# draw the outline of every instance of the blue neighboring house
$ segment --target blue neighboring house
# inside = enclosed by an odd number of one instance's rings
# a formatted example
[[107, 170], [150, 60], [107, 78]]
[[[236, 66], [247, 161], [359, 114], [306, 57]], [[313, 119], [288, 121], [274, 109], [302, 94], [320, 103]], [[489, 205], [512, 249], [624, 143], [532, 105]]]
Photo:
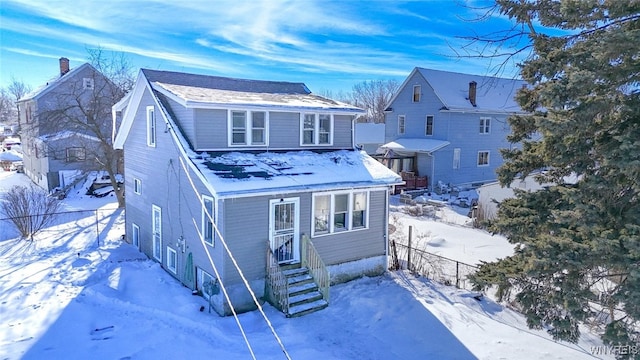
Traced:
[[380, 160], [397, 173], [409, 173], [416, 176], [426, 176], [430, 190], [436, 190], [438, 184], [465, 186], [491, 182], [497, 179], [496, 169], [504, 162], [498, 149], [518, 146], [506, 140], [511, 128], [506, 120], [510, 115], [523, 112], [514, 98], [518, 90], [527, 84], [521, 80], [482, 76], [420, 68], [416, 67], [411, 73], [391, 100], [386, 112], [385, 144], [381, 148]]

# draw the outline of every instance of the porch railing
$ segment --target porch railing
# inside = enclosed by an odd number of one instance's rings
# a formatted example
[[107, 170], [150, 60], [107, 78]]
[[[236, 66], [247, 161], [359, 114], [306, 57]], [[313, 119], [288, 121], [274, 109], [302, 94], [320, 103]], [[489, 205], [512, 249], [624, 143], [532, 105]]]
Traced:
[[323, 296], [324, 300], [329, 304], [329, 293], [330, 277], [329, 272], [310, 239], [307, 235], [303, 235], [301, 243], [301, 265], [308, 268], [311, 275], [318, 286], [320, 292]]
[[269, 243], [267, 243], [267, 279], [271, 300], [276, 303], [284, 313], [288, 313], [289, 309], [289, 291], [287, 279], [280, 267], [278, 260]]

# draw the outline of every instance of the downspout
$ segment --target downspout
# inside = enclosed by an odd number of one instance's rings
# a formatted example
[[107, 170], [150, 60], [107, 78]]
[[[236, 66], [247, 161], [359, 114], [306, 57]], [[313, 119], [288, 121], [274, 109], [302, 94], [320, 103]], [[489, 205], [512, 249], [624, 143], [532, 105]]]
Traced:
[[390, 268], [389, 267], [389, 258], [388, 260], [389, 254], [389, 195], [390, 197], [389, 190], [389, 186], [385, 191], [385, 217], [386, 219], [384, 227], [384, 235], [385, 251], [386, 265], [386, 269]]
[[430, 182], [430, 191], [433, 192], [433, 184], [435, 180], [435, 155], [432, 151], [430, 154], [431, 158], [431, 174], [432, 178]]
[[351, 134], [352, 142], [352, 146], [353, 150], [357, 150], [357, 147], [355, 141], [355, 127], [357, 116], [358, 115], [351, 115], [353, 116], [352, 123]]

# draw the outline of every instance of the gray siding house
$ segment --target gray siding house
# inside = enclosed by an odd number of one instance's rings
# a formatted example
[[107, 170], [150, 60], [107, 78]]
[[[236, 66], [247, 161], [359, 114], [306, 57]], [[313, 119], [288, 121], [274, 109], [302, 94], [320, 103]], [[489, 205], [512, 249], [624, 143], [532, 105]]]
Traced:
[[386, 124], [384, 154], [379, 157], [388, 167], [399, 173], [406, 172], [416, 176], [426, 176], [431, 190], [436, 189], [438, 184], [463, 185], [479, 184], [493, 181], [497, 178], [496, 169], [504, 162], [498, 149], [516, 146], [507, 140], [510, 129], [507, 119], [511, 114], [523, 112], [514, 98], [517, 91], [525, 85], [525, 81], [474, 75], [420, 68], [415, 68], [391, 100], [386, 112]]
[[94, 108], [103, 108], [108, 110], [114, 103], [100, 104], [101, 102], [113, 99], [118, 90], [103, 74], [87, 63], [70, 70], [68, 58], [59, 58], [59, 74], [32, 92], [19, 99], [20, 116], [19, 121], [25, 174], [36, 184], [49, 191], [59, 187], [65, 187], [72, 177], [80, 172], [99, 169], [96, 159], [104, 153], [99, 140], [95, 136], [95, 126], [103, 126], [107, 134], [112, 122], [109, 113], [100, 114], [96, 111], [90, 115], [98, 117], [86, 122], [90, 126], [81, 126], [87, 117], [83, 110]]
[[402, 181], [398, 175], [354, 147], [353, 121], [361, 109], [312, 94], [303, 83], [260, 81], [141, 69], [129, 99], [114, 105], [113, 118], [122, 121], [113, 146], [124, 150], [126, 205], [126, 238], [186, 286], [203, 295], [220, 315], [256, 309], [254, 298], [266, 299], [289, 316], [296, 316], [328, 306], [330, 284], [346, 281], [360, 276], [381, 274], [386, 268], [389, 189]]

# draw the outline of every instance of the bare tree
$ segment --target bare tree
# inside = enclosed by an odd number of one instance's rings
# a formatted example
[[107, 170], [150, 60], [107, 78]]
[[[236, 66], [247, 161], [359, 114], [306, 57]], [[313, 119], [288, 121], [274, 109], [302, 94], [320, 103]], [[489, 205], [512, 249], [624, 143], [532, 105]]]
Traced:
[[364, 81], [353, 86], [352, 93], [353, 104], [362, 108], [366, 111], [366, 114], [357, 121], [361, 122], [365, 122], [384, 123], [385, 119], [385, 110], [389, 104], [390, 100], [399, 88], [400, 84], [397, 80], [392, 79], [388, 80], [378, 80]]
[[14, 118], [17, 123], [19, 123], [20, 110], [18, 104], [18, 100], [24, 96], [31, 91], [31, 87], [23, 82], [18, 80], [14, 77], [12, 77], [11, 82], [8, 86], [6, 92], [13, 96], [12, 102], [14, 110], [15, 118]]
[[6, 89], [2, 88], [0, 91], [0, 122], [5, 123], [10, 123], [17, 119], [15, 116], [16, 114], [16, 108], [13, 100], [10, 93]]
[[7, 192], [0, 195], [0, 210], [11, 222], [21, 235], [22, 239], [28, 239], [32, 240], [36, 234], [51, 224], [53, 219], [60, 208], [60, 202], [55, 198], [48, 196], [46, 191], [34, 185], [27, 186], [15, 186]]
[[[132, 67], [124, 56], [114, 53], [108, 58], [101, 49], [89, 50], [89, 57], [94, 70], [91, 74], [90, 89], [82, 82], [69, 82], [59, 88], [55, 97], [55, 104], [39, 114], [38, 129], [39, 133], [55, 134], [64, 131], [73, 132], [75, 142], [81, 144], [70, 160], [81, 162], [85, 165], [85, 170], [100, 170], [106, 172], [114, 189], [120, 207], [124, 207], [124, 187], [120, 187], [118, 182], [122, 161], [122, 151], [114, 149], [112, 145], [112, 106], [123, 97], [133, 84]], [[51, 141], [46, 150], [49, 154], [60, 156], [69, 160], [68, 143]]]

